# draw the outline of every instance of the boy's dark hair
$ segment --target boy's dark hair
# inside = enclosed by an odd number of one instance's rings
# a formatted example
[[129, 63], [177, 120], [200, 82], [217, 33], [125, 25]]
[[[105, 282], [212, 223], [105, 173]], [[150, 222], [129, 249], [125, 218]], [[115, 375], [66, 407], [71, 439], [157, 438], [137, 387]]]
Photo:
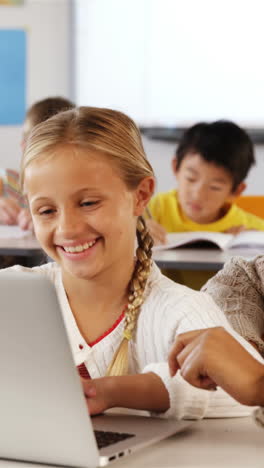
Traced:
[[28, 110], [26, 114], [26, 120], [30, 120], [32, 127], [35, 126], [53, 116], [59, 112], [65, 111], [71, 109], [75, 107], [74, 103], [67, 99], [59, 96], [49, 97], [39, 101], [33, 104]]
[[176, 153], [176, 167], [178, 169], [187, 153], [198, 153], [205, 161], [213, 163], [224, 168], [231, 174], [233, 181], [233, 191], [245, 179], [251, 166], [255, 163], [254, 151], [252, 141], [244, 130], [234, 123], [226, 120], [220, 120], [212, 123], [201, 122], [187, 129], [180, 141]]

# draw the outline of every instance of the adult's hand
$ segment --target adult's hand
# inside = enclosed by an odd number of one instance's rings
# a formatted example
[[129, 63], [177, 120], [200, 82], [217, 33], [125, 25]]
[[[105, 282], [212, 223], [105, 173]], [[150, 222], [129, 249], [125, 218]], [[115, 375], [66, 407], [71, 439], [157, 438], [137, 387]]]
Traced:
[[171, 375], [173, 375], [180, 369], [182, 377], [191, 384], [199, 388], [210, 390], [219, 385], [228, 393], [242, 404], [251, 405], [264, 405], [264, 366], [256, 360], [222, 327], [213, 328], [193, 331], [178, 335], [169, 355], [169, 364]]

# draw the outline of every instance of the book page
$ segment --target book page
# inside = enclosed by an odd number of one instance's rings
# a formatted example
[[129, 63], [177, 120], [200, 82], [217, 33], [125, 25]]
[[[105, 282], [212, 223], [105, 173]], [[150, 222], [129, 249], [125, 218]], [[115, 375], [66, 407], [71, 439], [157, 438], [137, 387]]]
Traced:
[[233, 238], [228, 247], [229, 248], [231, 249], [236, 248], [260, 248], [260, 247], [264, 248], [264, 233], [263, 231], [253, 230], [248, 230], [240, 233], [235, 236], [233, 236]]
[[0, 225], [0, 239], [21, 238], [31, 235], [32, 235], [32, 232], [23, 230], [18, 226]]

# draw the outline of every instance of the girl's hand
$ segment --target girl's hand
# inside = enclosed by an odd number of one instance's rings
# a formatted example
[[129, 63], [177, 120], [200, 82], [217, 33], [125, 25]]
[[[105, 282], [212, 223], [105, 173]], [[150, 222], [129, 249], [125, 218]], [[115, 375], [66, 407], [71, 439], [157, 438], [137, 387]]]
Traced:
[[82, 384], [87, 404], [88, 409], [90, 414], [93, 415], [99, 414], [112, 407], [110, 382], [110, 378], [106, 377], [95, 379], [81, 379]]
[[242, 404], [251, 405], [264, 404], [264, 367], [256, 360], [222, 327], [217, 327], [204, 330], [197, 330], [178, 335], [169, 356], [169, 365], [172, 376], [180, 369], [182, 377], [191, 384], [197, 387], [209, 390], [215, 388], [218, 384], [228, 393]]
[[93, 415], [101, 413], [108, 409], [115, 407], [120, 407], [150, 411], [163, 412], [167, 410], [170, 405], [168, 392], [161, 379], [155, 373], [150, 373], [127, 375], [114, 377], [104, 377], [91, 380], [81, 379], [84, 392], [90, 414]]
[[166, 244], [166, 239], [167, 233], [163, 226], [156, 222], [155, 220], [151, 219], [147, 219], [146, 222], [147, 227], [150, 234], [153, 239], [155, 245]]

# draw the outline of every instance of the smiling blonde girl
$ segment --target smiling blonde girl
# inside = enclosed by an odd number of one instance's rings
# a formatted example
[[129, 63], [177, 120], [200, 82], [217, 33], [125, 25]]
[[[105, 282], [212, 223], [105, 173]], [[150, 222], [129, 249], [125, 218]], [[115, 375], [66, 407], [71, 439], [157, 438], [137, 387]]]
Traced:
[[[122, 113], [106, 109], [80, 107], [60, 114], [37, 126], [29, 137], [22, 162], [22, 185], [30, 207], [36, 236], [46, 252], [55, 262], [30, 270], [32, 274], [39, 273], [48, 276], [55, 285], [68, 333], [75, 362], [81, 375], [89, 410], [93, 415], [115, 406], [149, 410], [166, 417], [187, 418], [248, 415], [249, 409], [236, 402], [221, 389], [211, 393], [194, 388], [177, 375], [174, 379], [170, 377], [167, 361], [169, 350], [177, 335], [190, 330], [218, 326], [230, 327], [225, 318], [209, 296], [174, 283], [164, 276], [151, 259], [152, 241], [142, 217], [154, 189], [154, 174], [144, 152], [139, 131], [133, 121]], [[241, 338], [236, 338], [256, 356], [256, 351]], [[13, 269], [29, 270], [18, 266]]]

